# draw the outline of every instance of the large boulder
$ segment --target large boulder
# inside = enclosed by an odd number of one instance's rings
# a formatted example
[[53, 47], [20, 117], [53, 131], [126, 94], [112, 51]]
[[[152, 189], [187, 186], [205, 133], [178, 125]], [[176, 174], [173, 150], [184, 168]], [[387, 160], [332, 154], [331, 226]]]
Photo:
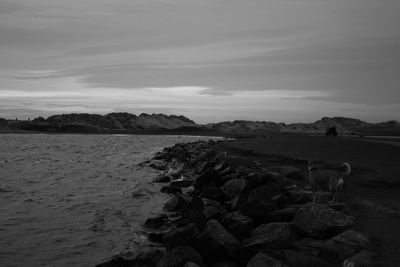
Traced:
[[334, 210], [327, 205], [311, 203], [309, 203], [298, 209], [293, 220], [293, 224], [302, 232], [307, 235], [313, 237], [322, 237], [327, 236], [344, 229], [350, 226], [354, 223], [354, 217], [346, 215], [338, 211]]
[[222, 191], [228, 200], [231, 200], [236, 197], [239, 196], [246, 187], [247, 186], [247, 182], [245, 179], [241, 178], [236, 178], [238, 179], [232, 179], [226, 182], [221, 188]]
[[199, 231], [196, 225], [197, 224], [192, 223], [188, 225], [187, 226], [178, 228], [172, 229], [167, 233], [164, 236], [164, 242], [168, 250], [169, 249], [181, 245], [189, 245], [195, 242], [196, 239], [199, 234]]
[[165, 227], [169, 223], [168, 218], [169, 217], [165, 214], [161, 214], [152, 218], [148, 218], [145, 222], [145, 225], [146, 227], [155, 229]]
[[247, 267], [281, 267], [283, 266], [281, 261], [273, 258], [268, 255], [264, 253], [261, 252], [253, 256], [246, 266]]
[[243, 248], [247, 251], [251, 251], [253, 252], [258, 251], [261, 249], [283, 249], [287, 247], [294, 238], [294, 234], [289, 224], [285, 223], [276, 222], [274, 223], [263, 224], [254, 229], [251, 233], [251, 237], [244, 240], [242, 244]]
[[363, 250], [355, 255], [343, 261], [343, 267], [373, 267], [373, 257], [375, 254], [369, 251], [365, 250]]
[[203, 212], [208, 221], [210, 219], [215, 219], [219, 220], [226, 212], [225, 208], [219, 202], [215, 200], [209, 199], [204, 199], [203, 201], [204, 205], [204, 208]]
[[228, 231], [216, 220], [213, 219], [207, 222], [205, 230], [199, 235], [199, 249], [202, 254], [205, 258], [210, 259], [227, 258], [234, 259], [238, 257], [239, 247], [240, 245], [236, 238]]
[[280, 176], [280, 174], [275, 172], [268, 172], [265, 171], [261, 172], [253, 172], [248, 174], [244, 176], [245, 178], [248, 182], [250, 188], [253, 189], [254, 189], [261, 186], [271, 182], [278, 179]]
[[218, 172], [213, 168], [209, 167], [196, 178], [195, 186], [197, 187], [201, 187], [206, 184], [213, 181], [214, 180], [216, 180], [218, 176]]
[[253, 220], [249, 217], [241, 214], [242, 213], [236, 212], [232, 212], [225, 215], [222, 220], [223, 224], [236, 238], [241, 239], [245, 237], [253, 227], [255, 225], [254, 224]]
[[156, 266], [159, 267], [179, 267], [183, 266], [187, 262], [191, 262], [196, 264], [200, 266], [204, 266], [203, 260], [202, 259], [199, 253], [194, 249], [188, 246], [178, 246], [168, 251], [158, 262]]
[[182, 209], [188, 205], [192, 200], [190, 197], [185, 195], [181, 193], [176, 193], [164, 206], [164, 207], [167, 211], [174, 212], [178, 211]]
[[162, 173], [158, 175], [154, 178], [152, 182], [155, 183], [166, 183], [170, 182], [171, 178], [170, 176], [165, 174], [166, 173]]
[[160, 191], [164, 193], [174, 194], [177, 193], [182, 193], [182, 191], [181, 187], [175, 185], [169, 184], [170, 185], [163, 186]]
[[242, 210], [244, 214], [249, 216], [258, 221], [265, 221], [269, 219], [270, 213], [276, 210], [282, 203], [282, 199], [285, 195], [285, 189], [283, 185], [280, 181], [276, 181], [262, 186], [251, 191], [248, 197], [247, 202], [243, 205]]
[[218, 187], [214, 184], [209, 184], [207, 185], [202, 187], [200, 195], [202, 198], [206, 198], [210, 199], [219, 200], [223, 199], [223, 194], [220, 188]]
[[324, 254], [338, 260], [342, 261], [350, 256], [354, 255], [362, 250], [368, 249], [372, 246], [369, 238], [366, 234], [360, 233], [352, 230], [348, 230], [330, 239], [323, 243], [323, 250]]

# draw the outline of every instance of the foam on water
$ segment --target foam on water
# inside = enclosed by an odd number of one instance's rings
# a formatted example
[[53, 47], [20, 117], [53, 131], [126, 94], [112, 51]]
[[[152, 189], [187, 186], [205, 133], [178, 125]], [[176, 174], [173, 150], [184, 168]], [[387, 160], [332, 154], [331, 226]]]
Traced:
[[159, 193], [159, 186], [149, 183], [155, 174], [154, 170], [136, 166], [141, 162], [166, 146], [170, 146], [177, 142], [192, 141], [210, 138], [169, 136], [111, 135], [33, 135], [5, 134], [0, 136], [0, 266], [92, 266], [118, 252], [133, 248], [143, 242], [144, 237], [141, 225], [146, 218], [160, 212], [167, 196]]

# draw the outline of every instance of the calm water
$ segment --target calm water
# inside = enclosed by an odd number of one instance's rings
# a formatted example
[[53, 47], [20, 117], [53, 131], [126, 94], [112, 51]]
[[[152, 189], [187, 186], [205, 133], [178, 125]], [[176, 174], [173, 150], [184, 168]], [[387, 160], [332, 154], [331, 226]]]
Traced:
[[209, 138], [166, 136], [115, 135], [37, 135], [0, 134], [0, 266], [92, 266], [118, 252], [135, 248], [143, 239], [141, 224], [147, 217], [159, 212], [167, 197], [159, 193], [159, 185], [153, 185], [149, 183], [157, 172], [153, 170], [136, 165], [166, 146], [170, 146], [178, 142], [194, 141]]

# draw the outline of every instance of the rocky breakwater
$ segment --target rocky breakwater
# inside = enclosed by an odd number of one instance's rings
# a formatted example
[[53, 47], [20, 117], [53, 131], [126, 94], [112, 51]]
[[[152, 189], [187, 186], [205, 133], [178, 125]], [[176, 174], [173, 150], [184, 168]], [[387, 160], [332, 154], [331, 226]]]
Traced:
[[147, 164], [161, 171], [160, 175], [153, 180], [157, 183], [164, 183], [161, 191], [172, 196], [164, 206], [165, 213], [153, 218], [148, 218], [145, 223], [148, 233], [149, 243], [138, 251], [118, 256], [97, 266], [163, 266], [167, 267], [190, 266], [245, 266], [249, 267], [278, 266], [282, 267], [339, 266], [353, 267], [372, 266], [371, 242], [366, 234], [351, 230], [356, 218], [342, 212], [343, 205], [339, 203], [330, 205], [319, 203], [312, 203], [309, 195], [302, 193], [304, 172], [294, 167], [288, 166], [272, 168], [246, 157], [223, 151], [218, 142], [210, 141], [174, 145], [158, 153]]

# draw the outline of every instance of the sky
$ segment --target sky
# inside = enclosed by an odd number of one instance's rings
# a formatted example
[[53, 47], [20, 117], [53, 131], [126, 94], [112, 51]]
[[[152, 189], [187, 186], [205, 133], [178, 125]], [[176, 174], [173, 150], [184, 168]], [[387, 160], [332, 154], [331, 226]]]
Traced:
[[324, 116], [339, 116], [352, 117], [374, 122], [400, 119], [400, 0], [159, 0], [0, 0], [0, 117], [23, 119], [56, 114], [78, 112], [105, 114], [112, 112], [183, 114], [199, 123], [215, 122], [238, 119], [283, 122], [312, 122]]

